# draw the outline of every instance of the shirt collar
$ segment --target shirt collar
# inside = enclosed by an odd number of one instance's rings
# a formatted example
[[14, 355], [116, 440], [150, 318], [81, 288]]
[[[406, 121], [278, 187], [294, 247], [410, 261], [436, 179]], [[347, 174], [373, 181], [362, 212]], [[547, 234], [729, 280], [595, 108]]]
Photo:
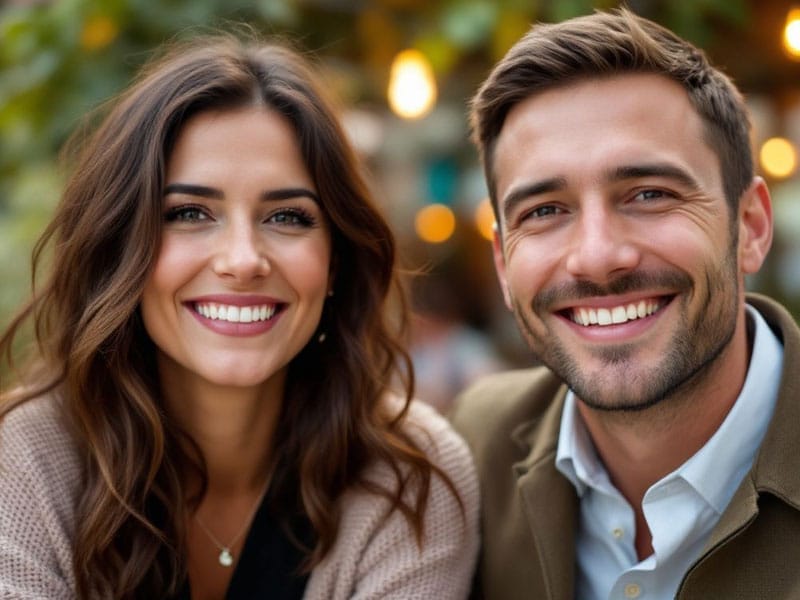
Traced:
[[[752, 353], [745, 382], [737, 400], [719, 428], [703, 447], [685, 463], [664, 479], [679, 476], [685, 480], [719, 513], [723, 511], [751, 464], [771, 419], [779, 388], [784, 348], [759, 313], [752, 306], [746, 305], [747, 314], [752, 323], [754, 336]], [[561, 420], [556, 457], [556, 468], [572, 482], [579, 496], [583, 496], [588, 486], [595, 487], [607, 485], [608, 477], [577, 409], [577, 399], [573, 391], [568, 390]]]

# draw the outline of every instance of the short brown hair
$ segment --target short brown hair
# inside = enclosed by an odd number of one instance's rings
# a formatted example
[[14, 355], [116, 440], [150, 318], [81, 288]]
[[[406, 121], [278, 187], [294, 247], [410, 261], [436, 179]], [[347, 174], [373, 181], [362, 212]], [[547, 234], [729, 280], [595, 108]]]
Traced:
[[706, 141], [719, 158], [725, 194], [734, 216], [740, 197], [754, 176], [749, 117], [741, 94], [726, 75], [711, 65], [703, 52], [667, 29], [624, 8], [607, 12], [598, 12], [556, 24], [537, 24], [511, 48], [504, 58], [497, 64], [471, 101], [470, 117], [473, 139], [479, 149], [493, 205], [497, 211], [496, 183], [493, 172], [494, 150], [508, 112], [518, 103], [536, 93], [581, 79], [611, 76], [624, 73], [654, 73], [670, 78], [683, 86], [704, 124]]

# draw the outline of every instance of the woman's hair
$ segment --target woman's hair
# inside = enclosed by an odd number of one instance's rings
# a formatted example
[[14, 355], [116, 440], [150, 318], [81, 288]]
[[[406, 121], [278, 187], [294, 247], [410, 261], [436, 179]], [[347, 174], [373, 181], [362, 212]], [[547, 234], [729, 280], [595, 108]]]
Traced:
[[622, 8], [608, 12], [599, 12], [560, 23], [534, 25], [494, 68], [471, 102], [471, 121], [473, 138], [480, 152], [493, 205], [497, 211], [496, 185], [493, 169], [494, 150], [508, 112], [517, 104], [531, 96], [575, 81], [631, 73], [655, 73], [675, 81], [686, 90], [690, 101], [704, 123], [706, 141], [719, 158], [724, 189], [734, 219], [740, 196], [752, 181], [754, 170], [749, 134], [750, 126], [746, 108], [740, 93], [726, 75], [711, 65], [702, 51], [661, 26]]
[[[334, 543], [340, 518], [338, 500], [347, 487], [359, 486], [389, 499], [392, 510], [401, 510], [421, 543], [424, 513], [432, 474], [446, 478], [399, 427], [413, 390], [413, 373], [408, 355], [397, 341], [405, 322], [405, 301], [393, 302], [397, 290], [395, 246], [392, 233], [371, 200], [357, 160], [313, 71], [302, 57], [287, 47], [219, 34], [172, 46], [143, 70], [133, 85], [113, 103], [97, 129], [85, 140], [76, 134], [71, 144], [78, 148], [71, 174], [53, 219], [34, 248], [34, 274], [48, 266], [48, 275], [34, 295], [0, 338], [0, 352], [14, 364], [13, 344], [23, 328], [31, 324], [35, 338], [33, 368], [21, 376], [23, 384], [0, 399], [0, 418], [15, 406], [45, 393], [57, 396], [78, 444], [85, 475], [77, 513], [74, 558], [79, 591], [84, 597], [99, 591], [115, 597], [160, 597], [174, 592], [186, 573], [185, 521], [200, 499], [186, 496], [186, 472], [196, 472], [205, 483], [205, 469], [195, 443], [165, 414], [155, 367], [155, 347], [144, 329], [138, 306], [144, 284], [159, 252], [165, 165], [180, 129], [191, 116], [203, 111], [262, 105], [284, 116], [293, 126], [305, 164], [312, 177], [332, 233], [335, 295], [327, 300], [319, 330], [326, 333], [323, 343], [315, 336], [290, 364], [275, 448], [279, 463], [273, 485], [289, 492], [285, 506], [299, 508], [314, 527], [316, 544], [310, 551], [306, 569], [319, 562]], [[383, 489], [363, 479], [364, 466], [376, 459], [389, 463], [398, 478], [394, 489]], [[399, 373], [406, 401], [392, 415], [380, 400]], [[401, 309], [391, 319], [388, 305]]]

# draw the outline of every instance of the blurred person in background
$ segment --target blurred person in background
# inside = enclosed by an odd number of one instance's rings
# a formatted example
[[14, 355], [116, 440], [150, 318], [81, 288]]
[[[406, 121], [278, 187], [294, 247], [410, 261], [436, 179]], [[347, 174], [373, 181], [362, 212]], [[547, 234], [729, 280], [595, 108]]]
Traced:
[[772, 243], [771, 197], [763, 180], [755, 175], [746, 106], [737, 88], [698, 49], [661, 26], [621, 9], [534, 27], [497, 64], [472, 101], [472, 121], [498, 223], [494, 244], [495, 265], [505, 300], [542, 367], [488, 377], [461, 397], [452, 418], [474, 451], [481, 481], [483, 547], [476, 584], [476, 596], [490, 598], [594, 599], [625, 598], [800, 598], [800, 435], [800, 331], [791, 315], [771, 298], [745, 293], [745, 276], [759, 271]]
[[496, 349], [490, 337], [468, 321], [464, 305], [472, 296], [447, 269], [440, 269], [433, 272], [422, 274], [413, 279], [411, 291], [412, 309], [410, 354], [414, 365], [416, 391], [418, 396], [444, 414], [449, 411], [457, 394], [480, 377], [506, 369], [506, 362]]
[[[0, 598], [464, 598], [477, 552], [477, 484], [467, 447], [433, 409], [413, 400], [411, 363], [392, 324], [405, 320], [387, 310], [396, 282], [394, 237], [370, 198], [358, 164], [314, 71], [297, 53], [285, 47], [221, 34], [170, 47], [111, 105], [93, 135], [74, 138], [78, 152], [63, 197], [33, 256], [37, 285], [32, 298], [0, 338], [0, 350], [8, 362], [0, 404]], [[29, 357], [19, 357], [16, 344], [30, 330], [35, 340]], [[401, 391], [388, 389], [398, 370], [408, 376]]]

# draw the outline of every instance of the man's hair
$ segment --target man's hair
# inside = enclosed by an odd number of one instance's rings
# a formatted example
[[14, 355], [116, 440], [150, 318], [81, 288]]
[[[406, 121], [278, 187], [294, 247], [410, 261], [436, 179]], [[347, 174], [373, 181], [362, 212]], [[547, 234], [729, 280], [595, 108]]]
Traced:
[[734, 216], [741, 196], [754, 176], [748, 113], [741, 94], [726, 75], [711, 65], [702, 51], [660, 25], [621, 8], [576, 18], [557, 24], [536, 24], [509, 51], [495, 67], [472, 100], [470, 118], [473, 140], [479, 149], [493, 206], [497, 214], [496, 182], [493, 171], [494, 151], [507, 114], [516, 104], [537, 93], [580, 80], [632, 73], [646, 73], [662, 75], [682, 85], [704, 124], [706, 141], [719, 158], [725, 194]]

